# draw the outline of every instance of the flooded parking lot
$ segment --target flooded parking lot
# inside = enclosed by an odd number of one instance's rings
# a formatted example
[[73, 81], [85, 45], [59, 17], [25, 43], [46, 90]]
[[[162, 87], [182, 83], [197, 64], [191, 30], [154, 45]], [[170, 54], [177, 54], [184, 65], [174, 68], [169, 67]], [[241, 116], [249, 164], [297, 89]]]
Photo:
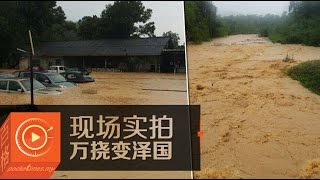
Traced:
[[[35, 95], [35, 104], [40, 105], [128, 105], [141, 104], [146, 105], [148, 104], [153, 105], [155, 104], [164, 105], [168, 104], [173, 105], [182, 105], [188, 103], [186, 76], [185, 74], [178, 74], [143, 73], [114, 72], [92, 72], [91, 74], [94, 79], [95, 77], [95, 82], [91, 83], [77, 84], [77, 87], [67, 89], [63, 89], [64, 93], [60, 95]], [[5, 105], [25, 104], [30, 103], [30, 95], [28, 94], [0, 93], [0, 104]], [[3, 72], [12, 72], [15, 70], [0, 70]]]

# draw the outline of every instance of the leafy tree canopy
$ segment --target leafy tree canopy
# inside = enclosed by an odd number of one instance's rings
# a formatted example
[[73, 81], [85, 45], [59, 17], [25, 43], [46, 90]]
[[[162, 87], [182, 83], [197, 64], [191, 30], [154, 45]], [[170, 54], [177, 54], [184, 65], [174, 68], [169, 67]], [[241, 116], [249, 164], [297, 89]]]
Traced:
[[163, 35], [163, 37], [167, 37], [169, 38], [168, 47], [170, 49], [174, 49], [179, 47], [179, 43], [180, 39], [179, 34], [175, 33], [171, 31], [170, 31], [163, 33], [162, 37]]
[[211, 38], [220, 36], [220, 31], [221, 25], [217, 18], [216, 14], [217, 8], [213, 5], [211, 1], [186, 1], [185, 4], [185, 18], [187, 41], [200, 42], [210, 40]]
[[79, 22], [79, 34], [82, 39], [87, 39], [110, 38], [120, 38], [139, 37], [143, 36], [154, 37], [155, 26], [153, 22], [149, 22], [152, 14], [152, 10], [145, 8], [141, 1], [116, 1], [112, 4], [106, 5], [106, 8], [102, 12], [100, 17], [95, 16], [82, 18]]
[[43, 33], [51, 28], [53, 24], [58, 24], [62, 23], [65, 19], [65, 15], [61, 7], [57, 6], [55, 1], [0, 1], [0, 22], [1, 26], [0, 35], [1, 40], [0, 45], [1, 48], [0, 53], [0, 64], [6, 63], [9, 66], [15, 65], [17, 60], [18, 55], [16, 51], [16, 47], [24, 48], [29, 42], [27, 33], [29, 29], [33, 32], [33, 38], [35, 45], [39, 42]]

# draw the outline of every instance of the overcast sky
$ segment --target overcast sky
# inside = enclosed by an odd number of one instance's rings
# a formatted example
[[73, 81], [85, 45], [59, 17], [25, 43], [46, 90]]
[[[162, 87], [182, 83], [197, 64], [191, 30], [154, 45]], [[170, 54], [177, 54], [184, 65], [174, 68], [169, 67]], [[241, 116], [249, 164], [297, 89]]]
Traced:
[[229, 15], [236, 15], [240, 14], [244, 15], [251, 14], [264, 15], [269, 13], [272, 14], [276, 14], [281, 15], [284, 11], [288, 11], [289, 3], [291, 1], [212, 1], [213, 3], [217, 8], [217, 14], [222, 16]]
[[[180, 38], [180, 44], [183, 44], [185, 42], [184, 7], [183, 1], [142, 1], [145, 7], [153, 10], [151, 21], [155, 21], [155, 28], [156, 26], [155, 35], [160, 36], [164, 33], [162, 32], [172, 31], [179, 34]], [[62, 7], [68, 20], [74, 21], [78, 21], [80, 19], [85, 16], [90, 16], [95, 15], [100, 16], [100, 15], [106, 4], [114, 3], [111, 1], [57, 1], [57, 5]]]

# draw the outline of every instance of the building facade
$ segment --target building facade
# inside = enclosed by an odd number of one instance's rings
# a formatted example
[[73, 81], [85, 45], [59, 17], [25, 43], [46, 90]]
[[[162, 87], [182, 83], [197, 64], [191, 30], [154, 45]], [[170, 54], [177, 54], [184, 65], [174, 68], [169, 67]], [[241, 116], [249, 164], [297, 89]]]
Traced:
[[[53, 65], [61, 65], [72, 68], [77, 67], [91, 68], [93, 70], [131, 71], [138, 72], [174, 72], [176, 67], [185, 68], [185, 52], [181, 50], [168, 50], [167, 48], [169, 39], [165, 37], [155, 37], [153, 38], [116, 39], [91, 40], [81, 41], [47, 42], [44, 42], [35, 48], [35, 55], [33, 58], [33, 64], [36, 66], [40, 66], [46, 69]], [[22, 58], [19, 65], [20, 69], [24, 69], [27, 64], [28, 66], [28, 59]]]

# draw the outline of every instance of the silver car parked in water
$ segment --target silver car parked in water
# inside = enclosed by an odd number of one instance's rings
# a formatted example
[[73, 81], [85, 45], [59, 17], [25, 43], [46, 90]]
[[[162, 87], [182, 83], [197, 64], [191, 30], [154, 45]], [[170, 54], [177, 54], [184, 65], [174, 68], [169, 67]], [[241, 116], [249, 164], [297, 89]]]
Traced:
[[[30, 93], [31, 87], [30, 79], [26, 78], [12, 78], [8, 79], [0, 79], [0, 92], [13, 93]], [[36, 80], [33, 81], [33, 86], [34, 94], [45, 95], [53, 95], [62, 94], [62, 91], [48, 88], [46, 87], [38, 81]]]

